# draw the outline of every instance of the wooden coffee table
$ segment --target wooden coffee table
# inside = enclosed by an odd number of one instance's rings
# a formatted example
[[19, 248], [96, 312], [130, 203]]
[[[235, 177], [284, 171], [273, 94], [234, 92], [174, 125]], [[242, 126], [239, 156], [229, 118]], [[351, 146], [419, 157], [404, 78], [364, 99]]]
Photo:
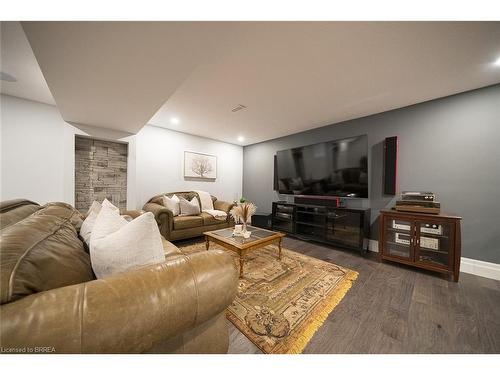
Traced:
[[205, 232], [206, 249], [209, 250], [210, 242], [213, 242], [227, 249], [235, 252], [239, 255], [240, 277], [242, 276], [243, 272], [244, 256], [249, 251], [259, 249], [271, 244], [277, 243], [278, 247], [278, 258], [281, 259], [282, 239], [286, 235], [282, 233], [250, 226], [246, 229], [251, 232], [251, 236], [246, 239], [240, 236], [234, 236], [233, 233], [234, 228], [227, 228], [213, 231]]

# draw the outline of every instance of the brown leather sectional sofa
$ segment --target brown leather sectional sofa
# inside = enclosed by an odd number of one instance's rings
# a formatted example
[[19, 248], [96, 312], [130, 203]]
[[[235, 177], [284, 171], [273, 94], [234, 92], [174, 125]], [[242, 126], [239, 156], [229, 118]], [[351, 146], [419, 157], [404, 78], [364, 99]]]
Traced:
[[166, 259], [164, 263], [96, 280], [91, 268], [90, 257], [78, 235], [82, 219], [80, 213], [71, 206], [63, 203], [53, 203], [41, 206], [25, 199], [0, 203], [0, 261], [1, 273], [0, 338], [2, 352], [113, 353], [226, 353], [228, 346], [228, 334], [225, 310], [235, 297], [238, 279], [236, 269], [231, 257], [222, 251], [207, 251], [185, 254], [170, 242], [164, 241]]
[[203, 212], [199, 215], [187, 216], [174, 216], [171, 210], [170, 210], [163, 205], [162, 197], [165, 195], [171, 198], [174, 194], [179, 197], [183, 197], [189, 201], [196, 196], [199, 202], [198, 194], [192, 190], [187, 192], [176, 192], [164, 193], [157, 195], [152, 198], [144, 205], [143, 210], [148, 211], [153, 213], [159, 226], [160, 232], [167, 240], [177, 240], [201, 236], [203, 232], [225, 228], [234, 225], [234, 223], [229, 216], [229, 212], [234, 204], [227, 202], [218, 200], [216, 197], [212, 196], [212, 200], [214, 204], [214, 209], [226, 212], [228, 215], [227, 219], [223, 221], [215, 219], [213, 216]]

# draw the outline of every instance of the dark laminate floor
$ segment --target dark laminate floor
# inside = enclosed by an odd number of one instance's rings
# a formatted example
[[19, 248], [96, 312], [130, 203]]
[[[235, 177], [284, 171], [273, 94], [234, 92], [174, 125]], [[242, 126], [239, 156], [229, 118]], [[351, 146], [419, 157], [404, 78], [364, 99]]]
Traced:
[[[374, 253], [365, 258], [354, 252], [327, 247], [286, 237], [284, 244], [286, 248], [347, 267], [359, 272], [359, 278], [342, 301], [331, 314], [306, 347], [303, 353], [500, 353], [500, 281], [493, 280], [462, 273], [459, 283], [450, 282], [431, 272], [422, 271], [392, 263], [379, 263]], [[228, 321], [230, 329], [230, 342], [229, 353], [260, 353], [259, 349]]]

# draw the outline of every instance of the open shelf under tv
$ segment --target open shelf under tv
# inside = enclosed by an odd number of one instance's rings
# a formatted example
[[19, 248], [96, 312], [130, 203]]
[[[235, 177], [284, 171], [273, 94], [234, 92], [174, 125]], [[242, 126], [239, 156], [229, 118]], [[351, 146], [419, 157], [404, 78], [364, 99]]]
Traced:
[[[281, 201], [277, 202], [273, 202], [272, 223], [273, 229], [281, 231], [304, 240], [311, 240], [345, 248], [357, 250], [364, 254], [367, 250], [369, 231], [370, 209], [340, 208], [336, 206], [336, 198], [325, 201], [319, 201], [312, 197], [314, 204], [304, 203], [305, 202], [311, 202], [310, 197], [302, 197], [302, 201], [300, 198], [294, 203], [290, 203]], [[285, 213], [289, 216], [290, 220], [284, 220], [280, 217]]]

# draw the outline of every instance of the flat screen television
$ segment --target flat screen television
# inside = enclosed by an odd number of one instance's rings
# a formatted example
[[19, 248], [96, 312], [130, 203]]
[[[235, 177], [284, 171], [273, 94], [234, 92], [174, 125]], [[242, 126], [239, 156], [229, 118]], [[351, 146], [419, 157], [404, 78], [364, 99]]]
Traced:
[[368, 144], [366, 135], [324, 142], [276, 152], [276, 167], [275, 185], [279, 193], [286, 194], [316, 196], [327, 196], [361, 198], [368, 198]]

